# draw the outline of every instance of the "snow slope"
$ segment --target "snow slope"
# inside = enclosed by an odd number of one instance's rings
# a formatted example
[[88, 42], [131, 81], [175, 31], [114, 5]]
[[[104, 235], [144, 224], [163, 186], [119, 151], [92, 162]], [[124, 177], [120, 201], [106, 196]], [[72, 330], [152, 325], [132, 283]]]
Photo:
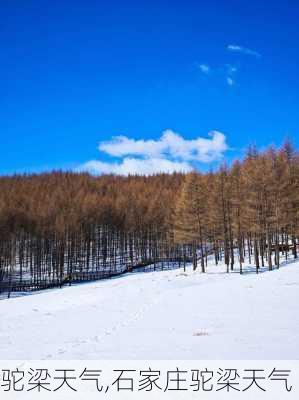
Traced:
[[186, 273], [179, 269], [165, 271], [129, 274], [113, 279], [50, 290], [32, 295], [0, 301], [0, 359], [207, 359], [299, 359], [299, 314], [298, 309], [299, 287], [299, 262], [291, 262], [277, 270], [258, 274], [248, 273], [241, 276], [237, 273], [225, 274], [223, 266], [209, 265], [207, 273], [193, 272], [189, 265]]

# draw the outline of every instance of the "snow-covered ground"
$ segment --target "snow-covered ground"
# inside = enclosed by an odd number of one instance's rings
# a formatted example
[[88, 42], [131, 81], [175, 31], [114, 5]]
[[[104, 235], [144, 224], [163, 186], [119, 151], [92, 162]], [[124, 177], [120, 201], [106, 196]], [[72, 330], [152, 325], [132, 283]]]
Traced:
[[225, 274], [223, 265], [217, 267], [211, 263], [207, 273], [193, 272], [189, 265], [185, 274], [182, 269], [154, 272], [128, 274], [117, 278], [45, 291], [37, 294], [0, 301], [0, 359], [168, 359], [299, 359], [299, 314], [298, 310], [299, 290], [299, 262], [293, 262], [271, 272], [247, 273], [241, 276], [237, 273]]

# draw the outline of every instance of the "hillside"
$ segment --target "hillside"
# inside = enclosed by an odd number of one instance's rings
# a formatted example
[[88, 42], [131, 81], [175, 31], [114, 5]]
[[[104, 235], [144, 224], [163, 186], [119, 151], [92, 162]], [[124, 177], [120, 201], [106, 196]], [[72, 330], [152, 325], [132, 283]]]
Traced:
[[186, 272], [176, 269], [164, 271], [127, 274], [121, 277], [59, 289], [54, 289], [23, 297], [7, 299], [0, 302], [1, 323], [0, 358], [6, 359], [299, 359], [299, 319], [298, 310], [299, 262], [291, 262], [277, 270], [256, 274], [247, 269], [243, 276], [236, 273], [226, 274], [224, 266], [214, 266], [211, 261], [206, 273], [193, 272], [190, 265]]

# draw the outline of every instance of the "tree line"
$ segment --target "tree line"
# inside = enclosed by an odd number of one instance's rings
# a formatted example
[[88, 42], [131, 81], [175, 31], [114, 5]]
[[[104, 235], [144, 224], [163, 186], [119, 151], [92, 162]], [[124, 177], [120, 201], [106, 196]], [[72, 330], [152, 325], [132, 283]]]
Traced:
[[188, 260], [192, 260], [194, 269], [200, 264], [202, 272], [206, 269], [208, 257], [213, 254], [216, 264], [223, 258], [228, 272], [237, 266], [242, 274], [245, 258], [256, 266], [256, 272], [262, 266], [279, 267], [282, 257], [288, 258], [291, 254], [297, 259], [299, 208], [299, 155], [290, 143], [286, 142], [280, 149], [270, 148], [260, 153], [253, 147], [249, 148], [243, 161], [236, 161], [229, 167], [223, 163], [218, 170], [206, 173], [194, 172], [187, 174], [159, 174], [152, 176], [130, 176], [126, 177], [109, 175], [97, 177], [88, 174], [56, 171], [49, 173], [0, 177], [0, 288], [8, 291], [27, 286], [31, 288], [40, 288], [89, 279], [96, 279], [124, 272], [141, 265], [175, 262], [185, 266]]
[[57, 172], [34, 175], [20, 175], [0, 178], [0, 289], [5, 290], [23, 289], [27, 287], [34, 289], [59, 285], [76, 281], [102, 278], [121, 273], [139, 265], [163, 263], [178, 258], [177, 247], [170, 245], [169, 231], [174, 193], [179, 191], [184, 178], [183, 174], [162, 174], [150, 177], [136, 176], [127, 177], [115, 176], [107, 176], [95, 177], [85, 173], [67, 173]]
[[241, 274], [246, 256], [250, 263], [255, 263], [257, 273], [260, 267], [267, 265], [270, 271], [274, 266], [279, 267], [282, 254], [287, 259], [290, 253], [297, 259], [297, 250], [299, 230], [299, 154], [287, 140], [279, 151], [271, 147], [262, 153], [258, 153], [255, 147], [249, 148], [243, 162], [235, 161], [229, 169], [224, 163], [216, 173], [201, 174], [196, 172], [187, 175], [175, 208], [174, 223], [174, 235], [177, 243], [189, 243], [193, 246], [194, 270], [197, 266], [197, 253], [199, 248], [201, 268], [204, 273], [207, 262], [208, 249], [213, 251], [216, 265], [222, 255], [228, 271], [233, 269], [237, 262]]

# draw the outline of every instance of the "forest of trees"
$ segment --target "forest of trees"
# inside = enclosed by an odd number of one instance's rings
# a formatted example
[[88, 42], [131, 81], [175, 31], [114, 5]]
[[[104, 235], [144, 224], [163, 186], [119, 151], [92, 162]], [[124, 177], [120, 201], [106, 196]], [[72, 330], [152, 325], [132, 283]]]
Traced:
[[32, 175], [0, 176], [0, 290], [5, 291], [32, 289], [59, 285], [84, 280], [106, 277], [128, 271], [140, 265], [176, 262], [185, 267], [187, 261], [192, 260], [194, 270], [200, 265], [202, 272], [206, 271], [208, 255], [213, 255], [216, 264], [222, 259], [227, 267], [227, 271], [236, 270], [242, 273], [245, 259], [255, 266], [257, 273], [262, 265], [271, 269], [279, 267], [282, 258], [297, 257], [299, 229], [299, 154], [288, 141], [279, 149], [270, 148], [260, 153], [253, 147], [249, 148], [243, 161], [235, 161], [230, 168], [223, 163], [218, 170], [205, 173], [194, 172], [187, 174], [160, 174], [152, 176], [133, 176], [125, 177], [108, 175], [97, 177], [84, 173], [72, 173], [56, 172]]

